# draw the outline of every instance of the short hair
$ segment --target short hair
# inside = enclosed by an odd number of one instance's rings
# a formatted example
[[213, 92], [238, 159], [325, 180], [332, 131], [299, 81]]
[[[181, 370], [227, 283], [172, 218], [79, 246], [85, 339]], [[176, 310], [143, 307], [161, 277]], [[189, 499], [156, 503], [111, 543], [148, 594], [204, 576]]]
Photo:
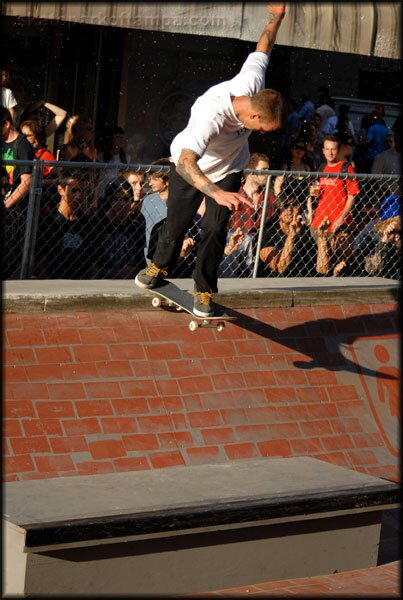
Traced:
[[7, 108], [0, 105], [0, 121], [2, 124], [6, 121], [8, 121], [12, 124], [13, 124], [13, 120], [10, 112]]
[[83, 178], [83, 174], [80, 170], [76, 169], [66, 168], [61, 168], [57, 175], [57, 185], [60, 185], [63, 189], [67, 185], [70, 180], [76, 180], [81, 182]]
[[130, 201], [133, 202], [134, 200], [134, 196], [133, 189], [130, 183], [126, 180], [124, 176], [119, 175], [109, 183], [106, 187], [102, 197], [99, 200], [99, 209], [100, 209], [106, 212], [111, 208], [113, 200], [117, 193], [121, 191], [125, 192], [130, 197]]
[[275, 121], [279, 122], [281, 127], [285, 126], [287, 120], [288, 112], [286, 104], [282, 96], [278, 91], [269, 88], [262, 90], [255, 95], [251, 97], [251, 105], [260, 112], [263, 121]]
[[260, 161], [265, 161], [269, 163], [270, 165], [269, 158], [266, 154], [260, 153], [251, 153], [250, 158], [246, 168], [249, 169], [257, 169], [257, 166]]
[[322, 146], [323, 148], [324, 146], [325, 141], [337, 142], [336, 143], [338, 144], [338, 148], [340, 148], [341, 142], [340, 138], [338, 135], [332, 134], [328, 134], [323, 137]]

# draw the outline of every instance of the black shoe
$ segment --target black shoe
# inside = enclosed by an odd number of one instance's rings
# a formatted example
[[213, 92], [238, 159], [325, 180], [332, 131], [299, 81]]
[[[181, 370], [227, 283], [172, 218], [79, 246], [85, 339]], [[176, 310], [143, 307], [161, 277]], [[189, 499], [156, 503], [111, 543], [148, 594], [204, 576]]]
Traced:
[[194, 306], [193, 311], [196, 316], [203, 317], [210, 317], [214, 315], [214, 306], [212, 300], [212, 292], [200, 292], [196, 291], [194, 294]]
[[146, 289], [150, 289], [156, 287], [162, 279], [168, 275], [168, 272], [164, 270], [159, 268], [152, 262], [144, 269], [138, 273], [135, 279], [135, 284], [140, 287]]

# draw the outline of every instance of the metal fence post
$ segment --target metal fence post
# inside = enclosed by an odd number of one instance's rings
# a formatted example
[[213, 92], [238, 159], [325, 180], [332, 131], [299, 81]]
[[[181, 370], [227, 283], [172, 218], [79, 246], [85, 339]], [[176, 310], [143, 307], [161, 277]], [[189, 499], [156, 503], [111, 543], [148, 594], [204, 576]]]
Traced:
[[255, 260], [252, 278], [256, 278], [258, 269], [260, 251], [263, 235], [264, 227], [266, 219], [268, 199], [271, 185], [271, 175], [269, 175], [267, 181], [265, 189], [264, 198], [262, 209], [261, 220], [256, 250]]
[[37, 229], [41, 197], [42, 197], [42, 185], [43, 179], [44, 161], [37, 159], [33, 161], [33, 170], [31, 180], [27, 213], [22, 260], [20, 275], [20, 280], [29, 279], [32, 277]]

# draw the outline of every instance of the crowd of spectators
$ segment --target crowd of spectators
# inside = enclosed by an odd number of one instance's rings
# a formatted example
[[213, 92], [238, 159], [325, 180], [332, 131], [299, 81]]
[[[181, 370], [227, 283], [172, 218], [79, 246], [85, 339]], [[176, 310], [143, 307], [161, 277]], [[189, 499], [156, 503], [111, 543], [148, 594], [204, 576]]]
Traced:
[[[239, 192], [254, 204], [236, 211], [230, 219], [225, 250], [219, 277], [251, 277], [258, 253], [257, 276], [334, 276], [349, 275], [399, 277], [400, 235], [400, 184], [392, 188], [384, 179], [373, 183], [371, 197], [363, 195], [364, 184], [351, 176], [358, 173], [400, 175], [401, 153], [401, 122], [399, 117], [392, 130], [385, 125], [383, 105], [376, 105], [374, 110], [363, 117], [359, 131], [354, 131], [347, 105], [341, 104], [336, 111], [327, 87], [319, 87], [316, 102], [305, 96], [299, 102], [291, 98], [288, 121], [281, 142], [283, 157], [281, 175], [270, 178], [269, 194], [264, 195], [268, 174], [250, 173], [245, 175]], [[130, 168], [126, 147], [124, 130], [118, 126], [104, 127], [98, 148], [94, 143], [93, 125], [89, 116], [77, 115], [68, 118], [65, 110], [45, 100], [30, 103], [21, 113], [17, 126], [14, 122], [16, 101], [10, 88], [7, 69], [2, 69], [1, 159], [31, 161], [36, 158], [50, 162], [43, 171], [42, 194], [35, 248], [34, 277], [53, 279], [132, 279], [153, 255], [158, 235], [166, 220], [169, 174], [165, 169], [144, 171]], [[2, 166], [1, 187], [4, 209], [3, 278], [16, 277], [20, 266], [32, 165]], [[198, 244], [203, 234], [203, 202], [184, 241], [174, 277], [191, 277]], [[269, 155], [252, 153], [247, 170], [270, 170]], [[63, 123], [65, 127], [64, 143], [55, 155], [48, 149], [48, 140]], [[61, 161], [88, 163], [87, 167], [68, 168], [57, 164]], [[166, 166], [170, 164], [169, 158], [161, 158], [153, 164]]]

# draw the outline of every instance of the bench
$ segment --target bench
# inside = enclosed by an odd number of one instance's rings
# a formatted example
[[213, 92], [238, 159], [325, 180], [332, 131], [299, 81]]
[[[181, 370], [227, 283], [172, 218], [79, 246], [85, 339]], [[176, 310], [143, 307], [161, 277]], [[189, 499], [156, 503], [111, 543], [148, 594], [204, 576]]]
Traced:
[[4, 483], [4, 514], [3, 518], [5, 594], [37, 596], [52, 595], [188, 594], [246, 585], [252, 583], [318, 575], [375, 566], [377, 562], [382, 514], [399, 506], [400, 489], [397, 484], [308, 457], [232, 461], [228, 463], [109, 474]]

